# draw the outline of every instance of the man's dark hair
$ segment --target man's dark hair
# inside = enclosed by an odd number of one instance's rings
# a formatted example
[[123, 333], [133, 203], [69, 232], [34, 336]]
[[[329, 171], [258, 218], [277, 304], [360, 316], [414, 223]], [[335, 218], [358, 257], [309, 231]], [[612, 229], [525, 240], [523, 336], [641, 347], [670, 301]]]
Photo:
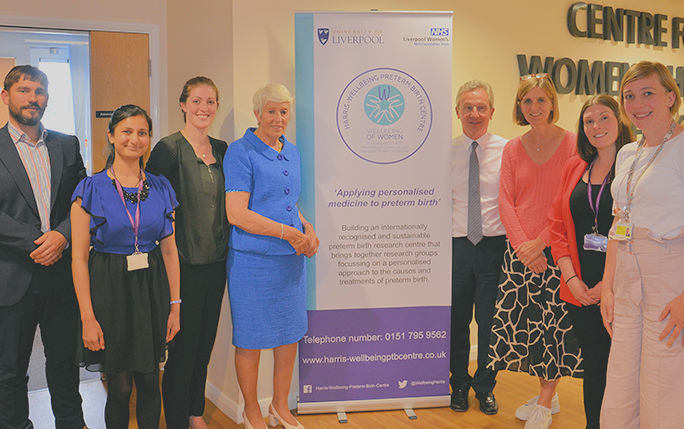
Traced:
[[19, 65], [12, 68], [5, 77], [3, 87], [6, 91], [10, 90], [11, 86], [19, 82], [22, 78], [42, 84], [46, 91], [48, 87], [48, 79], [46, 74], [38, 68], [31, 65]]

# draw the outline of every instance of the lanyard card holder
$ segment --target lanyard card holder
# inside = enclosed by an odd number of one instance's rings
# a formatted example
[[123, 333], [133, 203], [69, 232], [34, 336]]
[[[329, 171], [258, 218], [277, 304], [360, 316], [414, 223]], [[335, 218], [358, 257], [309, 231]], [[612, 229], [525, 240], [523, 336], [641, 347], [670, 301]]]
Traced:
[[141, 269], [145, 269], [149, 267], [148, 258], [148, 253], [138, 252], [132, 253], [134, 254], [127, 255], [127, 271], [133, 271]]
[[615, 234], [619, 240], [631, 240], [632, 236], [633, 225], [631, 222], [621, 221], [616, 222]]
[[584, 250], [588, 250], [602, 252], [607, 252], [608, 237], [595, 233], [590, 234], [584, 234]]
[[619, 220], [610, 231], [609, 238], [620, 241], [626, 241], [631, 240], [632, 236], [633, 228], [633, 223], [623, 220]]

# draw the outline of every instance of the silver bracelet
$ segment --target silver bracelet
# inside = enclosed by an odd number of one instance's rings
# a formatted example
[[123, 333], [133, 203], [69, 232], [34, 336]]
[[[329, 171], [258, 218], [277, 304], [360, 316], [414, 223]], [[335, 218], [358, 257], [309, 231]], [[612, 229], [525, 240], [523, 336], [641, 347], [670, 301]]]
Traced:
[[280, 239], [283, 239], [284, 235], [284, 225], [285, 224], [281, 223], [281, 232]]
[[181, 304], [182, 302], [182, 300], [180, 299], [176, 300], [169, 301], [171, 305], [176, 304]]

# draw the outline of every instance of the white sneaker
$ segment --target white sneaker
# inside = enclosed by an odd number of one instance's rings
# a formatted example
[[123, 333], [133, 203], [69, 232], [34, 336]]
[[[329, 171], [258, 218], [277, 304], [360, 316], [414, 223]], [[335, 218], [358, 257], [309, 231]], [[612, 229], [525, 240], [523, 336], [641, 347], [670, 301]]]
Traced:
[[551, 409], [538, 405], [534, 406], [534, 410], [527, 421], [524, 427], [526, 429], [548, 429], [552, 422]]
[[[536, 396], [517, 408], [515, 412], [515, 416], [519, 419], [525, 421], [529, 419], [531, 415], [535, 410], [539, 396]], [[559, 399], [557, 394], [555, 394], [552, 399], [551, 406], [551, 414], [556, 414], [560, 412], [560, 408]]]

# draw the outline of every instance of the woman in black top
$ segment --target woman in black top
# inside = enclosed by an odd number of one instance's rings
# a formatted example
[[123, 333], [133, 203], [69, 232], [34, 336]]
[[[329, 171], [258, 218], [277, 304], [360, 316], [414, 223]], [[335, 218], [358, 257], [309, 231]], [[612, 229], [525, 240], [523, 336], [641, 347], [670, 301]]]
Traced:
[[168, 429], [203, 429], [207, 427], [203, 418], [207, 369], [216, 334], [222, 300], [226, 283], [226, 263], [229, 229], [225, 212], [225, 193], [222, 161], [227, 147], [226, 142], [212, 138], [208, 134], [218, 108], [218, 89], [210, 78], [199, 76], [186, 81], [179, 99], [185, 122], [184, 129], [160, 140], [152, 151], [146, 168], [149, 172], [167, 177], [175, 191], [180, 205], [176, 212], [176, 238], [180, 262], [181, 282], [181, 331], [169, 349], [162, 385], [166, 421]]
[[566, 303], [566, 308], [582, 352], [584, 373], [584, 404], [587, 429], [598, 429], [601, 405], [606, 382], [606, 371], [611, 341], [603, 325], [599, 305], [606, 254], [608, 233], [613, 221], [610, 185], [614, 176], [615, 157], [621, 147], [632, 140], [631, 130], [620, 119], [618, 103], [608, 95], [598, 95], [589, 99], [584, 105], [580, 112], [577, 146], [578, 155], [569, 159], [563, 171], [561, 187], [550, 211], [551, 226], [550, 231], [552, 254], [561, 271], [561, 287], [560, 296]]

